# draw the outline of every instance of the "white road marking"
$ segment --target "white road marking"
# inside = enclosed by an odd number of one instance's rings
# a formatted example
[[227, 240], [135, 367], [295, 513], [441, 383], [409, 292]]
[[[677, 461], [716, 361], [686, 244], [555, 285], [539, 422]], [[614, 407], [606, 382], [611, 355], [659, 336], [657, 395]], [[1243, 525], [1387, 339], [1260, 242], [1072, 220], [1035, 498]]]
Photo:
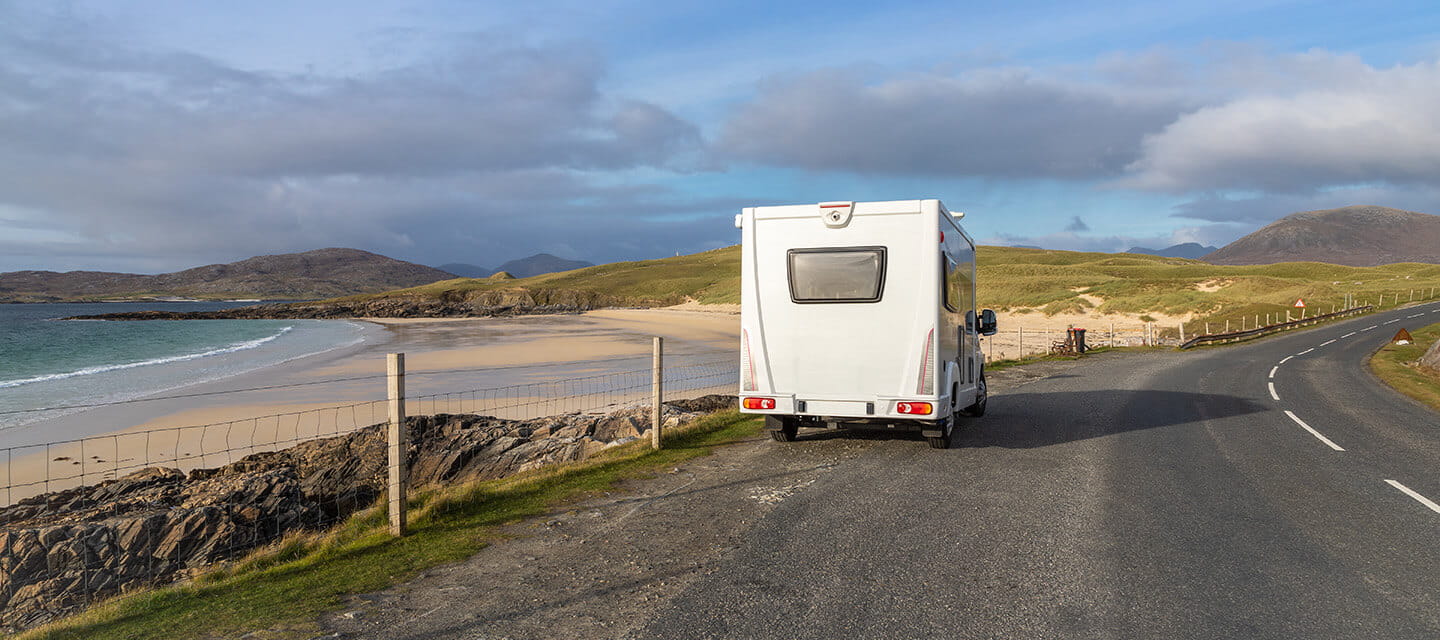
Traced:
[[1415, 314], [1407, 316], [1407, 318], [1415, 318], [1420, 317], [1424, 315], [1423, 313], [1418, 313], [1420, 314]]
[[1336, 342], [1337, 340], [1333, 339], [1322, 343], [1318, 346], [1327, 346]]
[[1336, 451], [1345, 451], [1344, 449], [1333, 442], [1307, 424], [1290, 411], [1286, 410], [1284, 413], [1300, 426], [1309, 432], [1318, 439]]
[[1273, 367], [1269, 374], [1269, 378], [1273, 379], [1275, 377], [1278, 370], [1278, 365], [1274, 367]]
[[1404, 485], [1394, 480], [1388, 479], [1384, 481], [1437, 513], [1440, 513], [1440, 505], [1432, 501], [1420, 494], [1410, 489]]
[[1273, 400], [1280, 401], [1273, 382], [1267, 383], [1269, 392]]
[[1296, 356], [1290, 355], [1292, 356], [1288, 356], [1280, 361], [1279, 360], [1279, 364], [1283, 364], [1288, 361], [1294, 358]]
[[1399, 321], [1399, 319], [1394, 319], [1396, 320], [1391, 320], [1383, 323], [1381, 323], [1386, 325], [1395, 323]]
[[1314, 351], [1314, 348], [1311, 348], [1304, 351], [1294, 354], [1297, 356], [1304, 355]]
[[1347, 338], [1356, 335], [1357, 332], [1351, 332], [1341, 336], [1341, 339]]
[[1360, 331], [1363, 332], [1375, 329], [1377, 328], [1376, 324], [1371, 326], [1363, 329]]

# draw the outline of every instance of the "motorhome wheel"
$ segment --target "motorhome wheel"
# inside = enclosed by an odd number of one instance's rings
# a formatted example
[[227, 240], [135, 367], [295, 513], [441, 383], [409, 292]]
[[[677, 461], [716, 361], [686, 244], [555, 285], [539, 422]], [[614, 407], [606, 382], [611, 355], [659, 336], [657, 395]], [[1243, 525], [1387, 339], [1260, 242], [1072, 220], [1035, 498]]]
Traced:
[[781, 442], [792, 442], [797, 439], [798, 429], [798, 422], [793, 418], [781, 416], [765, 415], [766, 427], [770, 434], [773, 440]]

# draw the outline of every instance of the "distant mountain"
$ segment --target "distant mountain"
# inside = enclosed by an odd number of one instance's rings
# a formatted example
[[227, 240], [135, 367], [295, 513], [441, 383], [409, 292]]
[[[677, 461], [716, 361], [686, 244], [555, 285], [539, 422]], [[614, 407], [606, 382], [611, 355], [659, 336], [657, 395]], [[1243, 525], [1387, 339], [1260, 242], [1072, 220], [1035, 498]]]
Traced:
[[524, 278], [549, 273], [572, 270], [595, 265], [589, 262], [563, 259], [550, 254], [541, 253], [529, 257], [504, 263], [496, 270], [507, 272], [517, 278]]
[[471, 278], [484, 278], [489, 276], [495, 272], [494, 269], [463, 263], [448, 263], [439, 266], [437, 269], [462, 277]]
[[1297, 261], [1310, 261], [1357, 266], [1372, 266], [1402, 262], [1440, 263], [1440, 216], [1376, 206], [1350, 206], [1342, 208], [1294, 213], [1268, 225], [1202, 258], [1214, 264], [1247, 265]]
[[1197, 243], [1190, 242], [1170, 246], [1164, 249], [1152, 249], [1141, 247], [1132, 247], [1126, 253], [1131, 253], [1191, 259], [1198, 259], [1217, 250], [1214, 246], [1203, 246]]
[[87, 300], [162, 296], [212, 298], [310, 299], [377, 292], [454, 278], [451, 273], [355, 249], [329, 248], [300, 253], [262, 256], [227, 264], [214, 264], [168, 274], [148, 275], [86, 271], [59, 272], [45, 271], [25, 271], [0, 273], [0, 301], [33, 301]]

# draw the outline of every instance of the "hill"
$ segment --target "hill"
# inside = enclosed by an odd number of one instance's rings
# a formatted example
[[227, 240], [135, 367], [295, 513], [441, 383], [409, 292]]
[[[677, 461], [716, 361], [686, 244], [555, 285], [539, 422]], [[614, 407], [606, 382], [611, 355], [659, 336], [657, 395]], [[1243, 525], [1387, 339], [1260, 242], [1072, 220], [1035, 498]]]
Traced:
[[504, 263], [496, 271], [506, 272], [517, 278], [523, 278], [578, 269], [595, 266], [593, 263], [582, 261], [563, 259], [547, 253], [541, 253], [529, 257]]
[[501, 272], [520, 278], [571, 270], [593, 266], [590, 262], [563, 259], [547, 253], [541, 253], [525, 258], [506, 262], [497, 269], [493, 269], [465, 263], [449, 263], [439, 266], [438, 269], [464, 278], [485, 278]]
[[1373, 266], [1405, 262], [1440, 263], [1440, 216], [1376, 206], [1349, 206], [1342, 208], [1295, 213], [1262, 228], [1202, 258], [1207, 262], [1226, 265], [1248, 265], [1298, 261], [1311, 261], [1354, 266]]
[[1154, 255], [1165, 257], [1171, 257], [1193, 259], [1199, 259], [1206, 255], [1217, 251], [1217, 247], [1209, 246], [1203, 246], [1197, 243], [1192, 242], [1173, 245], [1163, 249], [1151, 249], [1143, 247], [1132, 247], [1126, 253]]
[[435, 268], [460, 277], [473, 278], [484, 278], [495, 272], [492, 269], [464, 263], [446, 263]]
[[64, 272], [30, 271], [0, 273], [0, 301], [20, 301], [33, 302], [170, 296], [219, 299], [226, 298], [321, 298], [382, 291], [454, 278], [450, 273], [356, 249], [327, 248], [300, 253], [260, 256], [228, 264], [213, 264], [168, 274], [152, 275], [83, 271]]

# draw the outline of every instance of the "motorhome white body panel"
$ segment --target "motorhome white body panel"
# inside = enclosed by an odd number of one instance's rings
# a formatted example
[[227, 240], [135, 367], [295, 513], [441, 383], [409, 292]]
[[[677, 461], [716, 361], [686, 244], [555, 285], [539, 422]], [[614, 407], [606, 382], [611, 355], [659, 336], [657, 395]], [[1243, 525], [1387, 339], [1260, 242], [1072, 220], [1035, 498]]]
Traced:
[[[746, 208], [736, 223], [742, 228], [741, 396], [773, 398], [774, 409], [741, 409], [746, 412], [833, 419], [928, 421], [949, 420], [954, 410], [976, 402], [976, 380], [982, 368], [974, 319], [974, 243], [938, 200], [905, 201], [838, 203]], [[929, 402], [936, 408], [928, 416], [901, 413], [901, 402]]]

